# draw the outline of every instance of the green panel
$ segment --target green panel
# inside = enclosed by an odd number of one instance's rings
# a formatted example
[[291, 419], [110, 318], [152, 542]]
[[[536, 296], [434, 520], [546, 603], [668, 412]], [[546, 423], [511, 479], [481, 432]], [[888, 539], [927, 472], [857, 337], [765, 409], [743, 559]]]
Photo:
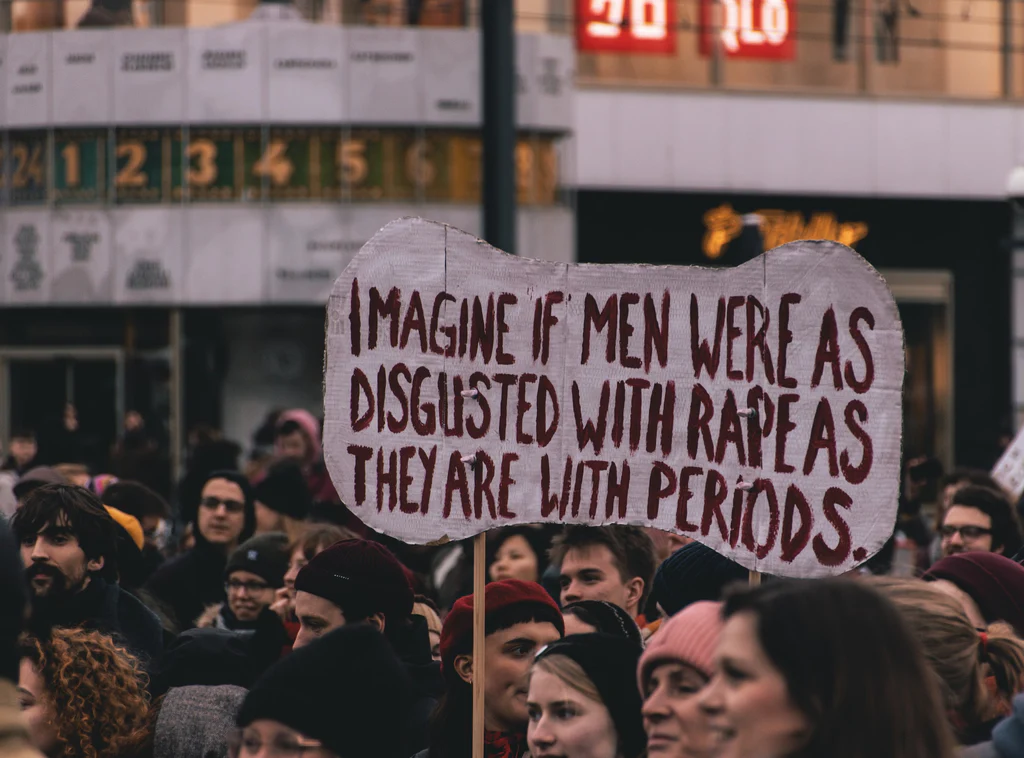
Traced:
[[182, 173], [186, 170], [189, 178], [189, 200], [195, 202], [224, 201], [238, 200], [241, 195], [241, 183], [236, 176], [235, 145], [242, 137], [241, 130], [199, 128], [190, 130], [187, 154], [183, 163], [181, 132], [174, 135], [171, 146], [172, 200], [181, 200], [183, 195]]
[[95, 130], [58, 130], [54, 135], [55, 146], [53, 188], [55, 203], [92, 203], [105, 201], [104, 162], [106, 143], [106, 132]]
[[262, 146], [247, 135], [245, 142], [245, 172], [246, 196], [254, 198], [268, 198], [272, 200], [307, 200], [314, 197], [314, 188], [311, 181], [312, 155], [312, 133], [309, 129], [275, 128], [270, 131], [269, 140], [266, 146]]
[[8, 196], [10, 204], [23, 205], [45, 204], [47, 192], [47, 172], [48, 158], [47, 154], [48, 144], [46, 131], [33, 130], [9, 132], [4, 165], [4, 185], [8, 190]]
[[379, 200], [385, 198], [385, 142], [379, 130], [355, 130], [343, 132], [325, 130], [320, 136], [320, 172], [323, 198], [328, 199]]
[[408, 199], [449, 200], [452, 195], [450, 162], [451, 150], [451, 140], [447, 134], [403, 132], [395, 135], [395, 150], [393, 168], [393, 191], [396, 199]]
[[170, 151], [164, 147], [170, 135], [158, 129], [118, 129], [116, 133], [116, 144], [114, 160], [114, 181], [116, 201], [120, 203], [152, 203], [164, 201], [169, 194], [164, 188], [165, 180], [170, 178]]

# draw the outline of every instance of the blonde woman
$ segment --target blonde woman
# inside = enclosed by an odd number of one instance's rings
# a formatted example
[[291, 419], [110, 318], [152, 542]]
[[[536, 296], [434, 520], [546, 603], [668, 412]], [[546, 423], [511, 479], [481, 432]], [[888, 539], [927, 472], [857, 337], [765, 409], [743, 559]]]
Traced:
[[1011, 626], [1001, 623], [993, 624], [983, 631], [976, 628], [957, 601], [930, 583], [914, 580], [879, 578], [871, 581], [899, 609], [919, 643], [921, 649], [939, 680], [949, 719], [961, 744], [971, 745], [991, 739], [992, 728], [1010, 712], [1013, 697], [1024, 690], [1024, 643], [1014, 635]]

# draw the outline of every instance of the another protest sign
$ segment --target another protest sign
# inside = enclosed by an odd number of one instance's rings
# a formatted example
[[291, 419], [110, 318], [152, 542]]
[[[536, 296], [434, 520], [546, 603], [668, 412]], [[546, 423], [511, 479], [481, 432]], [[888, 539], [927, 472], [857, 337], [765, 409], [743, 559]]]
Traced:
[[904, 342], [896, 305], [882, 277], [852, 250], [833, 242], [794, 242], [734, 269], [556, 264], [511, 257], [454, 228], [420, 219], [402, 219], [383, 228], [358, 254], [335, 284], [328, 309], [325, 391], [327, 465], [344, 501], [363, 522], [380, 531], [413, 544], [467, 537], [491, 528], [526, 522], [646, 524], [692, 536], [752, 570], [792, 576], [822, 576], [847, 571], [877, 551], [891, 535], [897, 509], [901, 451]]

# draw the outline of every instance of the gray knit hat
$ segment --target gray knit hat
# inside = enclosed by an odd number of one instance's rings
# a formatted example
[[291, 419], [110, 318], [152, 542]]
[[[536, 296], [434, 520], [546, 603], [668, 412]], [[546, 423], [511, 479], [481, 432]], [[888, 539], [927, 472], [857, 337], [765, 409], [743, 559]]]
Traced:
[[227, 758], [228, 752], [227, 738], [235, 725], [235, 718], [240, 709], [246, 695], [246, 690], [240, 687], [225, 685], [221, 686], [189, 686], [170, 689], [164, 697], [156, 723], [153, 758]]

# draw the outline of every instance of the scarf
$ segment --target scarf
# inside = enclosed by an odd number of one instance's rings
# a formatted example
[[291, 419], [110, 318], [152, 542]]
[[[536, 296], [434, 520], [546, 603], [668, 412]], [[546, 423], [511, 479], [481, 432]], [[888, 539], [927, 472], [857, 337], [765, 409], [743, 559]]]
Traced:
[[491, 731], [485, 731], [484, 741], [485, 749], [485, 758], [529, 758], [529, 751], [525, 734], [513, 734]]

